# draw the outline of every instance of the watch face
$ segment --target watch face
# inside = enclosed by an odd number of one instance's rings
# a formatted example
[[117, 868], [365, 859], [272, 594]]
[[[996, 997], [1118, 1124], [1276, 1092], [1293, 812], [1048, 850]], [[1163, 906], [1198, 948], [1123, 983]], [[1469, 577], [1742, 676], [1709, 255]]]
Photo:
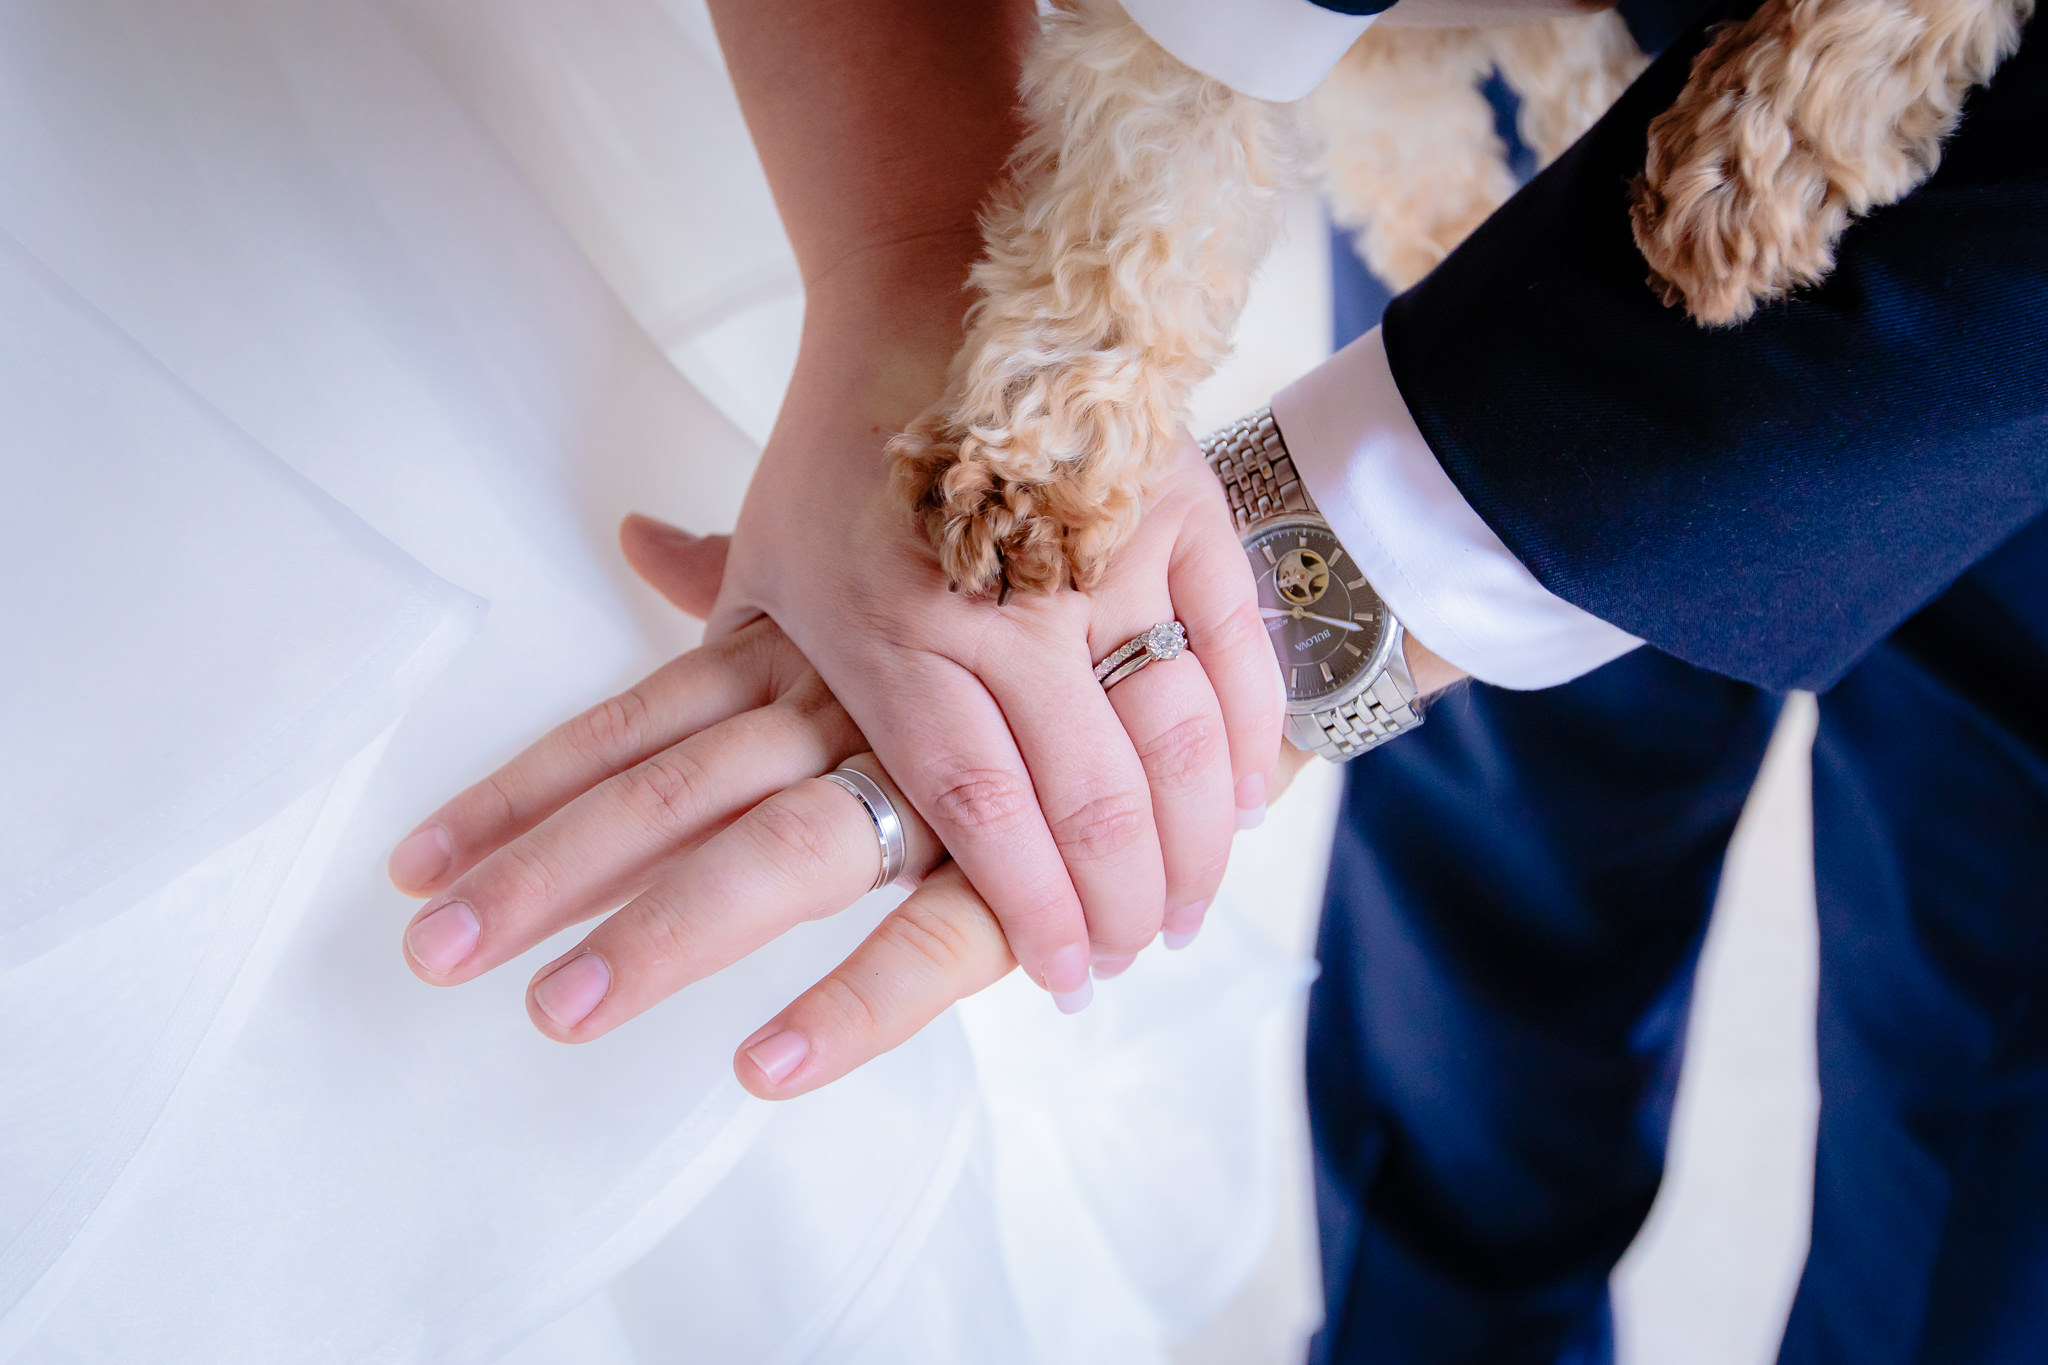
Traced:
[[1273, 525], [1245, 543], [1258, 583], [1259, 607], [1279, 658], [1291, 703], [1315, 703], [1333, 697], [1364, 674], [1378, 653], [1387, 628], [1386, 608], [1324, 524], [1314, 520], [1291, 520]]

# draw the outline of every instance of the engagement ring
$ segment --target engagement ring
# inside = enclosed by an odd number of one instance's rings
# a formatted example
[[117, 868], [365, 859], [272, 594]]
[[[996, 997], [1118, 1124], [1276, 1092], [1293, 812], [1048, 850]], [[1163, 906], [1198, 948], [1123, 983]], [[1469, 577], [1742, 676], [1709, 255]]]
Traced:
[[1106, 690], [1157, 660], [1170, 660], [1179, 656], [1187, 645], [1186, 629], [1177, 619], [1155, 625], [1118, 648], [1096, 665], [1094, 672], [1096, 679]]

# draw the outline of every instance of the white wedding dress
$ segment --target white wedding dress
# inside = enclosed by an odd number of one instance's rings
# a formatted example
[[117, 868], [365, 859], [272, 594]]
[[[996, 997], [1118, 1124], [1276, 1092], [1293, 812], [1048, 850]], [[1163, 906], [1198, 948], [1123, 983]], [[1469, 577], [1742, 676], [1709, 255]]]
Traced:
[[[732, 1048], [871, 928], [884, 898], [798, 931], [592, 1046], [561, 1048], [530, 1028], [520, 998], [536, 957], [451, 992], [421, 986], [402, 965], [397, 939], [412, 907], [384, 882], [382, 855], [417, 818], [549, 726], [689, 645], [695, 632], [623, 571], [612, 528], [635, 508], [702, 530], [728, 526], [791, 364], [801, 296], [699, 0], [5, 0], [0, 5], [0, 1123], [0, 1361], [55, 1362], [1116, 1362], [1160, 1361], [1240, 1286], [1265, 1249], [1276, 1203], [1274, 1143], [1309, 968], [1225, 897], [1189, 953], [1150, 954], [1072, 1021], [1014, 977], [837, 1086], [779, 1107], [746, 1097], [728, 1071]], [[1263, 894], [1313, 895], [1313, 833], [1292, 886]]]

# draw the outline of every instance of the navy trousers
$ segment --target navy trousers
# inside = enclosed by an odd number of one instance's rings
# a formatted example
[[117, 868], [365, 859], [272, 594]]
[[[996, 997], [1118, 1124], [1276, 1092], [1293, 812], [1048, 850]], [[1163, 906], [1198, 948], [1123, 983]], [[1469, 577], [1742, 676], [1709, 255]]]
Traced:
[[[1324, 1362], [1595, 1362], [1612, 1358], [1606, 1279], [1647, 1213], [1659, 1181], [1692, 978], [1725, 849], [1779, 709], [1779, 699], [1644, 648], [1568, 685], [1535, 694], [1472, 686], [1437, 703], [1423, 729], [1357, 762], [1349, 775], [1319, 944], [1323, 973], [1311, 997], [1308, 1067], [1328, 1315], [1314, 1358]], [[1822, 696], [1814, 762], [1814, 836], [1820, 939], [1818, 1044], [1821, 1102], [1811, 1248], [1780, 1357], [1783, 1362], [2048, 1362], [2048, 522], [2040, 522], [1983, 561]]]

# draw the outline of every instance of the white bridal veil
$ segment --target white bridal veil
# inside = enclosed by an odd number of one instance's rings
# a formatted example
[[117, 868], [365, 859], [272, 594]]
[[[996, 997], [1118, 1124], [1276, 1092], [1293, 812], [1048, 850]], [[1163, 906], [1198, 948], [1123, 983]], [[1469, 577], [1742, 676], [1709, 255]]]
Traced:
[[800, 306], [793, 269], [698, 0], [9, 0], [0, 6], [0, 1304], [0, 1360], [27, 1362], [695, 1361], [1144, 1362], [1164, 1355], [1239, 1285], [1264, 1248], [1274, 1204], [1270, 1088], [1288, 1067], [1304, 967], [1223, 902], [1195, 950], [1137, 968], [1071, 1021], [1013, 978], [842, 1084], [782, 1107], [752, 1101], [729, 1076], [731, 1049], [873, 925], [881, 898], [794, 934], [592, 1046], [562, 1048], [533, 1031], [520, 1004], [530, 962], [452, 992], [420, 986], [397, 953], [410, 905], [383, 882], [382, 854], [421, 814], [549, 726], [687, 645], [694, 633], [623, 573], [612, 529], [633, 508], [704, 530], [728, 525], [787, 373]]

